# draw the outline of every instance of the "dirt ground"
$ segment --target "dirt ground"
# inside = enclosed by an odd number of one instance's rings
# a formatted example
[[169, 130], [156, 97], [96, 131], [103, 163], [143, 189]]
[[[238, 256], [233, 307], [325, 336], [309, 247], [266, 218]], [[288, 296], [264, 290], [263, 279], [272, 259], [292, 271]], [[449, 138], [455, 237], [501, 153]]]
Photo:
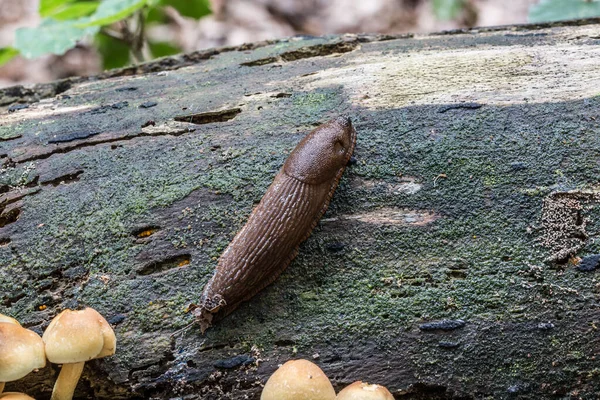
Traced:
[[[527, 10], [536, 0], [467, 0], [460, 14], [450, 21], [439, 20], [434, 16], [432, 0], [374, 0], [358, 2], [354, 0], [210, 0], [213, 14], [198, 20], [183, 17], [170, 7], [165, 10], [169, 22], [163, 25], [150, 27], [147, 34], [150, 39], [167, 39], [176, 44], [185, 52], [220, 46], [234, 45], [301, 34], [315, 36], [332, 33], [362, 32], [377, 33], [397, 33], [408, 32], [421, 33], [466, 27], [527, 23]], [[62, 56], [47, 56], [29, 61], [18, 56], [0, 69], [0, 87], [49, 81], [75, 75], [92, 75], [102, 71], [102, 58], [91, 44], [82, 43]], [[20, 27], [38, 25], [40, 18], [37, 11], [39, 0], [0, 0], [0, 47], [11, 46], [15, 30]]]

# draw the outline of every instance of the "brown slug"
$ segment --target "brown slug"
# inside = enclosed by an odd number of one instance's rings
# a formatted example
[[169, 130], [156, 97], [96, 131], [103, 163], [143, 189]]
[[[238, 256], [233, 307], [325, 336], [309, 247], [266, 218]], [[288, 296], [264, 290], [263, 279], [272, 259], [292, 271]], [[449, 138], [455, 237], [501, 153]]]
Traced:
[[246, 301], [275, 280], [297, 255], [300, 244], [307, 239], [325, 211], [353, 152], [356, 140], [356, 133], [349, 117], [338, 117], [314, 129], [298, 144], [287, 159], [258, 205], [254, 209], [244, 227], [239, 231], [220, 258], [214, 274], [203, 290], [200, 304], [191, 310], [203, 333], [210, 326], [212, 321], [220, 319], [237, 308], [241, 302]]

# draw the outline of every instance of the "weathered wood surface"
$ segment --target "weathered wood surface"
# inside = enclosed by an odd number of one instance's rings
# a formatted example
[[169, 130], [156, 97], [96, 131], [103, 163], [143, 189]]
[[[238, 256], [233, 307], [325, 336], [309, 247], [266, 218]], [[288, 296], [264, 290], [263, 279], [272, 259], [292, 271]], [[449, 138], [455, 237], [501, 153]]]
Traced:
[[[314, 359], [331, 378], [337, 390], [357, 379], [384, 384], [400, 399], [598, 398], [600, 394], [600, 281], [593, 255], [599, 253], [600, 208], [596, 204], [600, 161], [600, 25], [554, 27], [525, 27], [413, 37], [354, 36], [294, 39], [232, 49], [215, 50], [167, 60], [126, 71], [110, 73], [100, 79], [78, 79], [43, 86], [43, 90], [8, 89], [1, 92], [0, 138], [2, 206], [0, 237], [0, 312], [12, 315], [40, 333], [60, 309], [85, 305], [96, 307], [114, 325], [119, 343], [115, 357], [87, 363], [77, 394], [79, 398], [259, 398], [261, 385], [280, 363], [295, 357]], [[191, 321], [186, 305], [196, 301], [220, 254], [243, 223], [292, 148], [314, 126], [344, 112], [351, 115], [359, 135], [353, 164], [348, 168], [325, 217], [280, 279], [202, 336], [196, 328], [172, 335]], [[57, 367], [51, 366], [7, 386], [7, 390], [21, 390], [47, 400]], [[58, 94], [9, 113], [8, 102], [42, 97]], [[436, 324], [443, 319], [465, 323]]]

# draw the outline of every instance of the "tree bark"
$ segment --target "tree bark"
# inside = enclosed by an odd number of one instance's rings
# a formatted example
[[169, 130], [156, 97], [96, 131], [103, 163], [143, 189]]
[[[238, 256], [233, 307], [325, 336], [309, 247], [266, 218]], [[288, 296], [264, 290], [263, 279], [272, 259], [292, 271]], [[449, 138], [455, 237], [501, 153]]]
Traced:
[[[179, 56], [93, 78], [77, 78], [33, 88], [9, 88], [0, 92], [1, 213], [0, 218], [0, 310], [41, 334], [53, 316], [65, 308], [94, 307], [114, 326], [118, 340], [116, 356], [87, 363], [76, 391], [76, 398], [112, 398], [259, 399], [262, 385], [279, 364], [296, 357], [315, 361], [339, 390], [356, 379], [384, 385], [399, 399], [597, 398], [600, 394], [600, 282], [597, 270], [600, 257], [598, 190], [600, 139], [600, 44], [599, 25], [527, 26], [462, 31], [413, 37], [351, 35], [321, 38], [297, 38]], [[346, 171], [325, 216], [282, 277], [202, 335], [192, 321], [187, 305], [196, 302], [220, 255], [264, 193], [291, 149], [315, 126], [343, 113], [350, 115], [358, 133], [355, 161]], [[5, 386], [7, 391], [24, 391], [39, 399], [48, 399], [59, 367], [51, 366]], [[30, 101], [24, 109], [13, 101]]]

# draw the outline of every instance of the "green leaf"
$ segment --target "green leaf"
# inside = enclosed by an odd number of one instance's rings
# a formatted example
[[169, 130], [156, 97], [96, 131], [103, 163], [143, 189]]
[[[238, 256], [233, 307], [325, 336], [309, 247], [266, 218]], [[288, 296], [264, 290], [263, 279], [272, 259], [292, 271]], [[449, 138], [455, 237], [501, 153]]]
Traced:
[[101, 33], [95, 36], [95, 42], [98, 50], [102, 56], [103, 60], [103, 69], [111, 69], [123, 67], [129, 64], [130, 60], [129, 53], [129, 47], [124, 42], [105, 35]]
[[67, 5], [73, 2], [75, 0], [41, 0], [39, 6], [39, 12], [42, 17], [47, 17], [51, 15], [55, 12]]
[[[88, 35], [93, 35], [98, 32], [99, 28], [95, 26], [86, 28], [80, 28], [75, 25], [75, 21], [58, 21], [48, 18], [43, 20], [39, 26], [34, 28], [19, 28], [15, 34], [15, 48], [19, 50], [22, 55], [28, 58], [35, 58], [50, 53], [60, 55], [64, 54], [68, 50], [74, 47], [78, 41]], [[84, 18], [77, 21], [85, 20]]]
[[181, 49], [168, 42], [150, 42], [149, 45], [151, 53], [154, 58], [162, 57], [177, 54], [182, 52]]
[[50, 16], [57, 20], [63, 20], [76, 19], [82, 17], [88, 16], [94, 12], [98, 8], [100, 1], [87, 1], [85, 2], [78, 2], [56, 10]]
[[[196, 0], [192, 1], [188, 0], [147, 0], [150, 7], [147, 14], [146, 22], [150, 24], [153, 23], [163, 23], [168, 22], [164, 12], [164, 6], [169, 6], [173, 7], [183, 16], [198, 19], [211, 14], [209, 0]], [[156, 2], [158, 7], [152, 7], [154, 2]]]
[[161, 5], [168, 5], [173, 7], [178, 10], [181, 15], [197, 19], [210, 14], [211, 12], [209, 0], [197, 0], [193, 1], [187, 0], [160, 0]]
[[600, 17], [600, 1], [570, 0], [541, 0], [539, 4], [530, 7], [528, 18], [530, 22], [534, 23], [576, 19]]
[[17, 55], [20, 53], [17, 49], [10, 47], [6, 47], [4, 48], [0, 48], [0, 66], [7, 63], [9, 61]]
[[103, 0], [88, 21], [80, 21], [75, 25], [80, 28], [85, 28], [93, 26], [100, 26], [109, 25], [125, 18], [129, 16], [146, 5], [148, 0]]
[[464, 4], [464, 0], [433, 0], [433, 9], [435, 17], [439, 20], [447, 21], [448, 20], [452, 20], [456, 18], [462, 10]]

